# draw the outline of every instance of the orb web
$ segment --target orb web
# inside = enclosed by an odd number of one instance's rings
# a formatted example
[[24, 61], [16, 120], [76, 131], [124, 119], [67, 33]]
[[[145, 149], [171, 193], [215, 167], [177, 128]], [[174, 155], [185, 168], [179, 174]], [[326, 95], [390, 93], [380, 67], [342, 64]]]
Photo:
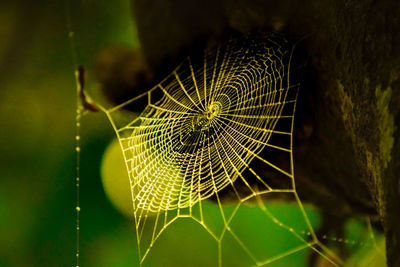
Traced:
[[[181, 218], [191, 218], [206, 230], [218, 244], [218, 265], [222, 266], [222, 243], [228, 234], [248, 255], [256, 266], [261, 266], [301, 250], [308, 249], [319, 254], [334, 266], [340, 264], [340, 260], [317, 239], [295, 188], [292, 148], [293, 121], [299, 83], [293, 83], [290, 77], [292, 49], [284, 38], [275, 34], [254, 38], [247, 36], [230, 40], [206, 50], [200, 55], [187, 58], [162, 81], [150, 90], [117, 106], [103, 110], [111, 121], [121, 146], [130, 180], [133, 205], [140, 259], [142, 263], [159, 237], [171, 224]], [[235, 217], [246, 203], [256, 203], [267, 217], [283, 231], [287, 231], [299, 241], [297, 245], [279, 253], [262, 258], [253, 253], [242, 237], [236, 234], [232, 225]], [[309, 235], [304, 237], [282, 219], [275, 216], [265, 205], [268, 195], [285, 194], [297, 204], [301, 217]], [[206, 212], [204, 208], [207, 199], [211, 199], [218, 205], [223, 227], [214, 227], [208, 224]], [[138, 103], [147, 102], [145, 109], [139, 114], [129, 111]]]

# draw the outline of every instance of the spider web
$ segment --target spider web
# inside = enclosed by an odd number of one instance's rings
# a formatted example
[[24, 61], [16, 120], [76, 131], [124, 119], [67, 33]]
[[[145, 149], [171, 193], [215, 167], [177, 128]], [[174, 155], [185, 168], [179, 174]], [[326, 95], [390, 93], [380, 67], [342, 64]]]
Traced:
[[[233, 39], [205, 51], [202, 55], [185, 59], [176, 69], [157, 85], [145, 93], [109, 109], [101, 108], [107, 115], [117, 135], [124, 157], [130, 180], [140, 262], [144, 261], [158, 238], [171, 224], [182, 218], [192, 219], [207, 231], [218, 245], [218, 265], [222, 267], [222, 242], [229, 237], [238, 244], [258, 267], [303, 250], [309, 249], [320, 255], [333, 265], [341, 265], [341, 260], [318, 240], [296, 191], [292, 150], [293, 121], [299, 84], [292, 82], [291, 56], [293, 51], [285, 39], [274, 34], [255, 39], [248, 37]], [[235, 232], [234, 221], [243, 206], [256, 204], [262, 212], [277, 228], [295, 237], [299, 241], [279, 252], [272, 251], [261, 256], [253, 252], [245, 238]], [[308, 235], [304, 236], [291, 226], [291, 222], [277, 216], [267, 207], [268, 199], [276, 195], [295, 201]], [[212, 199], [219, 206], [220, 225], [211, 225], [206, 208], [207, 199]], [[129, 110], [143, 103], [148, 104], [139, 116]]]

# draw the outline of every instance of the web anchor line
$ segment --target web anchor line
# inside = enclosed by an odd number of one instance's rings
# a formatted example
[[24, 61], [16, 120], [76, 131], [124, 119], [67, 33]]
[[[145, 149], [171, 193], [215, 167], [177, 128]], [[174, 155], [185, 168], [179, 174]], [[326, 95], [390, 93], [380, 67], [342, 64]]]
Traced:
[[76, 124], [75, 144], [76, 158], [76, 175], [75, 179], [76, 195], [76, 204], [75, 208], [76, 212], [76, 251], [75, 255], [76, 259], [76, 266], [79, 267], [80, 257], [80, 214], [81, 210], [80, 203], [80, 169], [81, 147], [81, 135], [80, 137], [81, 120], [82, 116], [89, 112], [98, 112], [99, 108], [91, 101], [89, 96], [86, 94], [85, 89], [86, 74], [85, 70], [83, 66], [79, 66], [75, 71], [76, 87], [76, 97], [77, 101], [76, 116], [75, 120]]

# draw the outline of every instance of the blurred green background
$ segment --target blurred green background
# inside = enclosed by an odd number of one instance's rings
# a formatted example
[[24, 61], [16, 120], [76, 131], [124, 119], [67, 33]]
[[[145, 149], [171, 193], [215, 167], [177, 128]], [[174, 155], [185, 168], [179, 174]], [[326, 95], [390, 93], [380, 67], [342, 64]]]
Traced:
[[[77, 54], [77, 63], [85, 66], [88, 71], [88, 89], [96, 96], [98, 86], [92, 77], [95, 55], [108, 46], [116, 43], [139, 47], [128, 0], [102, 1], [49, 1], [1, 1], [0, 6], [0, 104], [2, 128], [0, 142], [1, 153], [0, 204], [0, 266], [75, 266], [75, 171], [76, 165], [75, 142], [75, 118], [76, 100], [73, 53]], [[114, 206], [110, 201], [119, 189], [118, 185], [128, 186], [122, 162], [118, 158], [118, 150], [111, 151], [102, 163], [103, 154], [114, 137], [114, 133], [103, 113], [86, 115], [82, 120], [81, 139], [81, 266], [138, 266], [138, 260], [135, 231], [132, 219], [117, 210], [125, 210], [118, 202]], [[166, 231], [156, 243], [144, 265], [149, 266], [217, 266], [217, 244], [196, 224], [189, 220], [181, 220]], [[233, 225], [254, 253], [265, 256], [275, 250], [279, 255], [297, 244], [297, 240], [281, 231], [273, 230], [274, 225], [255, 207], [248, 206], [242, 209]], [[370, 266], [382, 264], [382, 259], [365, 257], [379, 251], [371, 242], [369, 233], [363, 223], [355, 222], [349, 226], [349, 247], [359, 263], [363, 260]], [[228, 235], [223, 245], [224, 266], [247, 266], [252, 263], [249, 258]], [[306, 230], [298, 221], [298, 213], [291, 204], [270, 204], [270, 210], [283, 217], [298, 231]], [[306, 266], [308, 249], [276, 262], [274, 266]], [[218, 208], [211, 202], [204, 206], [210, 216], [210, 225], [218, 224]], [[315, 228], [319, 225], [320, 219], [317, 211], [309, 206], [308, 211]], [[71, 29], [74, 33], [74, 43], [72, 48], [67, 35]], [[262, 228], [270, 230], [269, 234], [259, 235]], [[354, 267], [354, 258], [347, 264]], [[101, 179], [101, 168], [106, 175]]]

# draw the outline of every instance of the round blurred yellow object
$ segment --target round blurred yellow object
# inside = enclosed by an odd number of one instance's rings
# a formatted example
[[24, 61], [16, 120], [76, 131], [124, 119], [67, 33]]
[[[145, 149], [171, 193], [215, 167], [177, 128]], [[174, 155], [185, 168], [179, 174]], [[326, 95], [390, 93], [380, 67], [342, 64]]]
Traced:
[[115, 208], [120, 212], [126, 216], [131, 217], [133, 214], [132, 198], [131, 194], [129, 178], [126, 167], [124, 158], [118, 140], [114, 139], [108, 146], [103, 156], [101, 167], [101, 173], [103, 186], [106, 194], [109, 199]]

